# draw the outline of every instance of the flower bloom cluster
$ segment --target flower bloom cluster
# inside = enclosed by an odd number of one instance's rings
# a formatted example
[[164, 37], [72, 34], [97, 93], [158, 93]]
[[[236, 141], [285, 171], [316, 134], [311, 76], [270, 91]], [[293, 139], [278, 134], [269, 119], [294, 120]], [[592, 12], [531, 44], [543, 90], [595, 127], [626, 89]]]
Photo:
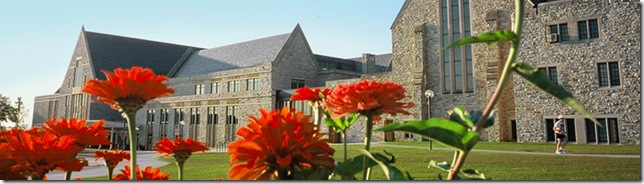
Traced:
[[210, 148], [205, 146], [200, 142], [190, 139], [183, 140], [176, 137], [172, 142], [167, 138], [165, 138], [156, 143], [158, 144], [152, 148], [160, 154], [164, 154], [164, 156], [168, 156], [173, 155], [176, 161], [182, 163], [186, 161], [190, 157], [193, 152], [200, 152], [198, 151], [204, 152]]
[[250, 116], [248, 125], [239, 129], [237, 133], [240, 139], [232, 143], [228, 147], [228, 153], [231, 157], [229, 179], [238, 180], [260, 180], [288, 178], [289, 173], [294, 173], [294, 168], [313, 169], [320, 167], [332, 170], [334, 167], [334, 161], [331, 157], [335, 150], [329, 147], [327, 139], [323, 138], [324, 134], [319, 133], [311, 121], [310, 116], [304, 116], [302, 112], [295, 113], [294, 110], [285, 108], [281, 110], [267, 111], [260, 109], [261, 116], [259, 118]]
[[354, 113], [359, 113], [368, 117], [373, 117], [374, 123], [377, 123], [381, 121], [380, 115], [385, 113], [394, 116], [399, 113], [407, 115], [411, 115], [412, 114], [404, 109], [414, 107], [413, 102], [399, 102], [405, 98], [405, 91], [401, 84], [390, 82], [383, 82], [369, 81], [365, 80], [356, 83], [344, 85], [339, 85], [331, 91], [324, 103], [325, 108], [331, 111], [331, 118], [339, 118]]

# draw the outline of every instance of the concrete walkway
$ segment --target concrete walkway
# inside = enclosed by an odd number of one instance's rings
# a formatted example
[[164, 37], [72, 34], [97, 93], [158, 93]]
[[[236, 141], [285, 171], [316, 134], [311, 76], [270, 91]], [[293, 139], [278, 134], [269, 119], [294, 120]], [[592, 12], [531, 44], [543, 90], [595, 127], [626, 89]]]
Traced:
[[[80, 172], [72, 172], [71, 178], [82, 178], [100, 176], [107, 176], [107, 167], [104, 166], [104, 162], [101, 158], [97, 161], [94, 160], [94, 153], [83, 152], [79, 153], [78, 157], [83, 157], [88, 160], [89, 166], [85, 166]], [[156, 168], [170, 164], [156, 159], [156, 157], [160, 157], [161, 155], [156, 153], [156, 151], [137, 151], [137, 165], [139, 165], [141, 169], [143, 169], [148, 166], [152, 166]], [[61, 171], [55, 170], [48, 173], [47, 176], [48, 180], [64, 180], [64, 173]], [[114, 176], [121, 173], [120, 169], [123, 169], [125, 165], [131, 164], [126, 160], [119, 163], [114, 170], [113, 175]]]
[[[615, 158], [640, 158], [640, 155], [630, 155], [608, 154], [581, 154], [568, 153], [562, 154], [557, 156], [564, 156], [587, 157], [594, 157]], [[558, 155], [553, 152], [552, 153], [536, 152], [517, 151], [497, 150], [474, 149], [471, 150], [474, 152], [487, 152], [492, 153], [515, 154], [519, 154], [542, 155]], [[375, 142], [370, 145], [374, 146], [395, 147], [408, 148], [429, 149], [429, 145], [427, 146], [420, 146], [402, 145], [382, 144], [378, 142]], [[433, 150], [453, 150], [449, 148], [441, 148], [433, 147]]]

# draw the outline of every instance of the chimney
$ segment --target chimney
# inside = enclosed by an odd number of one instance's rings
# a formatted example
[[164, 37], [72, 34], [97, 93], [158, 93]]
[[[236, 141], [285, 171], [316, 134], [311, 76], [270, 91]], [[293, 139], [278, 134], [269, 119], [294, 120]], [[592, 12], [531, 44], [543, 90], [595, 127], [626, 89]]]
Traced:
[[363, 53], [362, 56], [361, 63], [362, 61], [362, 73], [365, 74], [375, 73], [376, 66], [375, 61], [376, 63], [375, 55], [367, 53]]

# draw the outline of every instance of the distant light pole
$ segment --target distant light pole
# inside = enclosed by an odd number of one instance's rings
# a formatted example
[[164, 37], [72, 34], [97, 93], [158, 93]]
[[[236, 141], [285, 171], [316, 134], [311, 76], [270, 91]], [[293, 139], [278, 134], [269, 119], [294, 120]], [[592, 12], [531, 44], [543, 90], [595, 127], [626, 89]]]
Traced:
[[183, 121], [180, 121], [180, 129], [179, 138], [182, 139], [183, 137], [184, 125], [186, 124], [185, 121], [181, 120]]
[[[431, 119], [431, 99], [434, 95], [434, 93], [433, 91], [428, 89], [429, 90], [426, 90], [424, 94], [427, 99], [428, 110], [427, 113], [428, 120]], [[432, 144], [433, 142], [431, 138], [429, 141], [429, 146], [431, 151], [432, 149]]]

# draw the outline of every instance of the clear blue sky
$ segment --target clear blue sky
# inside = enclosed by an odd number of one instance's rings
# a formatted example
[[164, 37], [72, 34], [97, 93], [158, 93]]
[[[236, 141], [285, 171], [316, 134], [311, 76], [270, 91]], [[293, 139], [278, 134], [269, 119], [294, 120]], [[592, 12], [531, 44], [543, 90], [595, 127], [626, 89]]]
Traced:
[[10, 97], [13, 103], [18, 96], [22, 97], [30, 113], [24, 123], [31, 124], [34, 96], [53, 94], [61, 85], [82, 26], [89, 31], [199, 47], [211, 48], [290, 32], [299, 22], [314, 53], [343, 58], [357, 57], [364, 53], [382, 54], [391, 52], [391, 34], [390, 27], [405, 0], [208, 0], [172, 1], [167, 0], [129, 1], [101, 1], [95, 0], [77, 1], [67, 0], [45, 1], [18, 0], [13, 1], [0, 0], [0, 94]]

